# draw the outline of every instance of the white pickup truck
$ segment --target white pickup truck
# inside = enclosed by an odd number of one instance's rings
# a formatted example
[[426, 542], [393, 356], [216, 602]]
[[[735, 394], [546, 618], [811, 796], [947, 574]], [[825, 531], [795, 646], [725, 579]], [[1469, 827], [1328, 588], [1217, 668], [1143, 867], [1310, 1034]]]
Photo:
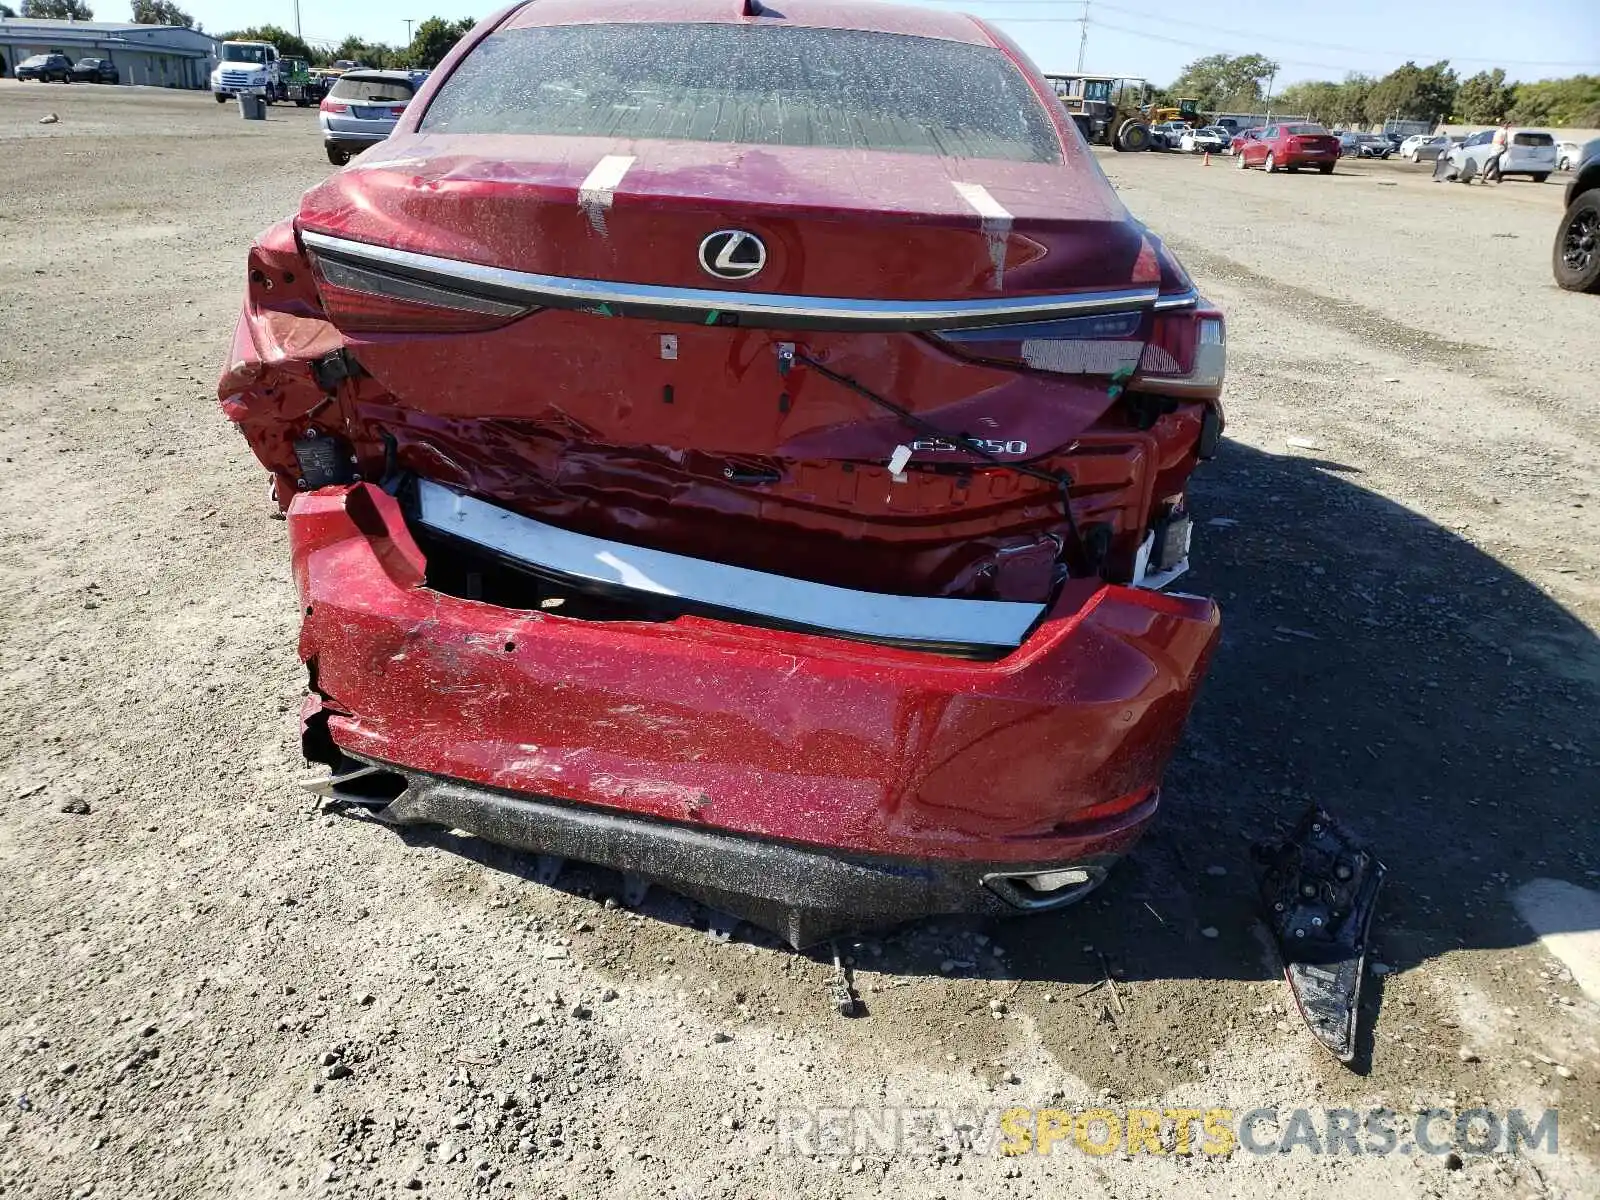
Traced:
[[249, 41], [228, 41], [223, 43], [220, 63], [211, 76], [211, 89], [219, 104], [239, 94], [252, 94], [262, 96], [268, 104], [288, 96], [282, 73], [281, 60], [276, 46], [270, 43]]

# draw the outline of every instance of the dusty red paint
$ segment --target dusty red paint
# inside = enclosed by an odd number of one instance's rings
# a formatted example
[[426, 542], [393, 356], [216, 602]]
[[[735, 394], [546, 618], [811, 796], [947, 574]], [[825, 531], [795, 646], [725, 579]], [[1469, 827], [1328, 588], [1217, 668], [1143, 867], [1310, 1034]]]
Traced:
[[[1192, 286], [1175, 259], [1129, 216], [1052, 99], [1064, 160], [1055, 166], [784, 148], [541, 137], [448, 139], [411, 132], [437, 84], [502, 13], [468, 37], [427, 84], [390, 141], [307, 195], [296, 219], [271, 227], [251, 249], [247, 298], [218, 392], [288, 507], [295, 574], [307, 610], [300, 644], [333, 739], [348, 752], [500, 788], [859, 852], [1037, 862], [1124, 850], [1155, 810], [1156, 790], [1217, 636], [1215, 605], [1084, 578], [1055, 586], [1056, 545], [1067, 533], [1056, 487], [956, 452], [892, 482], [885, 464], [896, 445], [918, 436], [889, 414], [802, 365], [780, 376], [776, 344], [785, 341], [949, 431], [1027, 441], [1030, 463], [1070, 474], [1076, 523], [1109, 534], [1105, 580], [1126, 581], [1151, 520], [1185, 490], [1211, 394], [1192, 391], [1147, 429], [1102, 380], [979, 364], [925, 334], [761, 331], [543, 311], [488, 331], [419, 334], [343, 330], [328, 321], [301, 230], [525, 271], [706, 288], [694, 251], [706, 232], [729, 225], [759, 232], [773, 258], [748, 290], [834, 296], [953, 299], [996, 295], [991, 238], [951, 183], [979, 183], [1012, 213], [1002, 286], [1005, 294], [1158, 284], [1169, 294]], [[582, 533], [845, 587], [908, 595], [992, 597], [1049, 603], [1049, 615], [1018, 651], [988, 664], [686, 617], [659, 623], [576, 619], [459, 599], [425, 585], [426, 562], [393, 498], [366, 484], [303, 493], [292, 443], [310, 430], [336, 439], [364, 480], [396, 467]], [[807, 9], [820, 23], [911, 29], [1014, 47], [969, 18], [868, 5]], [[636, 156], [601, 224], [578, 205], [578, 184], [604, 154]], [[630, 0], [606, 19], [703, 19], [713, 7]], [[347, 348], [364, 372], [325, 392], [311, 364]], [[514, 19], [559, 22], [587, 9], [571, 0], [545, 0]], [[761, 486], [729, 482], [728, 468], [772, 472]], [[662, 358], [661, 335], [678, 337], [677, 358]]]
[[485, 785], [857, 852], [1031, 862], [1122, 849], [1154, 811], [1150, 802], [1105, 823], [1083, 819], [1089, 810], [1154, 785], [1174, 747], [1219, 626], [1213, 602], [1088, 583], [1071, 586], [1026, 645], [999, 663], [978, 663], [688, 617], [664, 623], [598, 622], [502, 609], [440, 594], [422, 586], [422, 558], [393, 499], [367, 484], [298, 497], [288, 513], [295, 579], [307, 611], [299, 652], [313, 667], [334, 740], [347, 751]]

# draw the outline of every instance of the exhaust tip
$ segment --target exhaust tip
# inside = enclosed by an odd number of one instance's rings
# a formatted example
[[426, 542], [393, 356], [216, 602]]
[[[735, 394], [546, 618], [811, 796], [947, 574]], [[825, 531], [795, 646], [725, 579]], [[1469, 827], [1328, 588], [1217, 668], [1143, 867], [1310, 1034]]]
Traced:
[[1079, 900], [1100, 885], [1106, 875], [1104, 867], [1098, 864], [1071, 864], [1055, 867], [1015, 872], [1000, 872], [984, 875], [982, 884], [1013, 907], [1028, 911], [1040, 911], [1065, 906]]
[[409, 787], [405, 776], [393, 770], [341, 756], [339, 761], [326, 776], [318, 775], [306, 777], [297, 782], [301, 788], [313, 794], [342, 804], [381, 809], [398, 799]]

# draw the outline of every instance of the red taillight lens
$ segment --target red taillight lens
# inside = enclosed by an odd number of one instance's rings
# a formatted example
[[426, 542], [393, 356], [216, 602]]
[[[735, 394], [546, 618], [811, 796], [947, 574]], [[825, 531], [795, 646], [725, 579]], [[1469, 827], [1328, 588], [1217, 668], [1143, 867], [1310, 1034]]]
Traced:
[[344, 103], [324, 98], [321, 102], [319, 107], [322, 112], [327, 113], [340, 114], [349, 112], [349, 106]]
[[498, 328], [536, 310], [532, 307], [451, 290], [421, 281], [311, 255], [319, 294], [327, 319], [341, 330], [357, 332], [432, 333], [485, 331]]
[[1158, 313], [1130, 388], [1144, 392], [1163, 393], [1187, 396], [1220, 394], [1226, 370], [1225, 320], [1219, 311], [1200, 306]]
[[394, 115], [399, 116], [405, 112], [407, 105], [402, 103], [391, 106], [391, 110]]

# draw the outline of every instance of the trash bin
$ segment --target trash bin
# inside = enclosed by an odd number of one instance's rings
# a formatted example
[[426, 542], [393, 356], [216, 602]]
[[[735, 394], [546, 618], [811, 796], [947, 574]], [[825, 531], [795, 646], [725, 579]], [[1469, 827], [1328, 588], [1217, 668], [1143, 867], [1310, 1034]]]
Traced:
[[238, 100], [241, 119], [248, 120], [265, 120], [266, 114], [266, 106], [264, 97], [248, 93], [239, 93]]

